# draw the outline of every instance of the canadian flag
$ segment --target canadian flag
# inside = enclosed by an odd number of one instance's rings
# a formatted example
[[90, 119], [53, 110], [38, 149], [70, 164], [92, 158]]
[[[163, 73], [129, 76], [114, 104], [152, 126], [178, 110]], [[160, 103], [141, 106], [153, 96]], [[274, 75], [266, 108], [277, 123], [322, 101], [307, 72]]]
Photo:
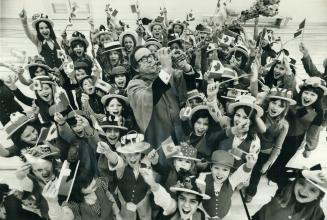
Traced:
[[222, 38], [220, 39], [220, 43], [221, 43], [225, 45], [229, 45], [228, 46], [235, 42], [235, 38], [227, 35], [223, 34]]
[[174, 144], [174, 143], [171, 136], [166, 139], [166, 140], [162, 142], [161, 146], [164, 153], [167, 159], [170, 158], [175, 155], [180, 151], [180, 148]]

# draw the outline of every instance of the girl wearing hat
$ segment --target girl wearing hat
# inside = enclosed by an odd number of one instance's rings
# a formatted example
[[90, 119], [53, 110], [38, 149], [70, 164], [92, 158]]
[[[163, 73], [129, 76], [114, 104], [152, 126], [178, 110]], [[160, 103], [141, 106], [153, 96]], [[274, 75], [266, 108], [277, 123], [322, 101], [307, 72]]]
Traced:
[[161, 48], [162, 48], [162, 44], [155, 38], [150, 38], [146, 40], [144, 44], [144, 46], [150, 50], [152, 54], [156, 54], [157, 51]]
[[101, 152], [105, 152], [105, 156], [107, 157], [109, 169], [116, 172], [116, 175], [118, 179], [118, 195], [121, 205], [121, 210], [120, 214], [124, 220], [132, 220], [136, 219], [136, 211], [138, 214], [140, 219], [151, 220], [151, 206], [149, 198], [150, 188], [145, 182], [140, 172], [141, 165], [142, 161], [145, 157], [145, 152], [150, 148], [150, 144], [143, 142], [144, 136], [141, 134], [134, 133], [136, 134], [128, 134], [122, 138], [122, 144], [127, 143], [127, 141], [132, 141], [116, 149], [117, 153], [112, 151], [110, 147], [104, 142], [97, 143]]
[[134, 49], [137, 45], [137, 40], [138, 38], [136, 32], [128, 31], [126, 31], [122, 33], [121, 34], [119, 37], [120, 44], [122, 45], [124, 54], [127, 60], [129, 59], [129, 56], [130, 54]]
[[264, 205], [260, 210], [256, 212], [252, 218], [254, 220], [264, 220], [287, 219], [293, 219], [297, 220], [308, 219], [322, 220], [325, 219], [325, 215], [320, 205], [321, 202], [324, 196], [327, 191], [327, 175], [326, 170], [318, 170], [314, 171], [308, 170], [303, 170], [301, 175], [287, 185], [278, 190], [274, 197], [272, 198], [270, 202]]
[[151, 33], [153, 38], [157, 39], [159, 42], [163, 42], [163, 39], [165, 35], [164, 32], [166, 31], [163, 23], [161, 22], [159, 22], [155, 20], [151, 22], [148, 26], [149, 29]]
[[232, 66], [240, 69], [244, 69], [245, 68], [247, 63], [249, 59], [249, 54], [248, 49], [243, 46], [235, 46], [235, 48], [231, 50], [227, 58], [225, 58], [229, 61], [227, 63]]
[[45, 59], [45, 63], [51, 68], [55, 67], [59, 68], [62, 64], [62, 60], [59, 58], [58, 53], [61, 49], [59, 42], [62, 42], [56, 36], [53, 30], [53, 21], [48, 18], [48, 16], [42, 13], [33, 15], [32, 20], [32, 25], [36, 31], [36, 35], [30, 31], [27, 22], [27, 18], [25, 9], [23, 9], [19, 15], [21, 19], [26, 36], [32, 41], [32, 43], [36, 45], [39, 53]]
[[274, 88], [269, 91], [264, 100], [263, 106], [266, 110], [263, 116], [263, 120], [265, 123], [266, 127], [265, 131], [259, 131], [258, 133], [260, 140], [261, 144], [261, 148], [260, 152], [258, 156], [258, 160], [252, 172], [250, 181], [249, 185], [246, 190], [246, 194], [245, 201], [250, 202], [252, 198], [256, 193], [260, 178], [262, 174], [265, 174], [275, 161], [280, 153], [282, 146], [288, 132], [289, 128], [289, 124], [285, 117], [288, 113], [289, 107], [296, 104], [296, 101], [292, 99], [292, 92], [282, 89]]
[[250, 178], [251, 172], [256, 162], [257, 158], [256, 154], [252, 153], [247, 154], [246, 159], [246, 163], [239, 167], [238, 167], [236, 171], [232, 173], [232, 169], [234, 169], [234, 158], [232, 154], [226, 151], [222, 150], [214, 151], [211, 157], [211, 172], [207, 173], [200, 173], [198, 178], [196, 182], [199, 188], [204, 192], [211, 197], [209, 200], [202, 201], [202, 206], [205, 212], [207, 217], [215, 219], [222, 219], [226, 217], [230, 211], [232, 201], [231, 200], [234, 191], [238, 185], [246, 181]]
[[112, 69], [111, 82], [110, 80], [111, 85], [112, 85], [118, 89], [121, 94], [127, 95], [126, 92], [126, 88], [128, 83], [127, 72], [126, 68], [123, 66], [117, 66]]
[[275, 163], [268, 172], [268, 178], [282, 186], [288, 183], [285, 167], [288, 162], [295, 154], [303, 142], [304, 146], [303, 157], [309, 157], [312, 150], [316, 148], [318, 144], [320, 131], [322, 130], [323, 116], [323, 111], [321, 105], [321, 100], [327, 93], [326, 82], [318, 77], [310, 77], [304, 81], [303, 85], [300, 86], [300, 92], [297, 98], [297, 105], [291, 108], [287, 117], [289, 124], [289, 131], [283, 144], [281, 152]]

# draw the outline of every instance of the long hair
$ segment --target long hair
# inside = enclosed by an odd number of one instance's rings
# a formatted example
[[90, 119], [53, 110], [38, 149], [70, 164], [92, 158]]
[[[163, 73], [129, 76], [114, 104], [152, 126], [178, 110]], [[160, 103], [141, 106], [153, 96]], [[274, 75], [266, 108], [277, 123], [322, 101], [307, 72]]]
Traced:
[[122, 45], [125, 49], [125, 39], [126, 37], [130, 37], [132, 40], [134, 44], [134, 48], [135, 48], [137, 44], [137, 40], [135, 38], [132, 34], [125, 34], [123, 37], [122, 41]]
[[[284, 119], [286, 116], [289, 110], [289, 106], [290, 106], [288, 101], [276, 98], [272, 98], [270, 99], [265, 99], [262, 106], [264, 110], [266, 110], [265, 114], [264, 115], [265, 118], [268, 117], [274, 121], [274, 122], [278, 122]], [[275, 100], [281, 100], [282, 106], [286, 108], [283, 110], [285, 111], [281, 112], [281, 114], [274, 118], [269, 117], [267, 111], [268, 111], [269, 103], [273, 101], [277, 101]]]
[[315, 103], [312, 104], [312, 106], [317, 112], [321, 112], [323, 111], [322, 102], [322, 98], [324, 94], [323, 90], [318, 87], [314, 87], [309, 85], [307, 86], [303, 86], [300, 90], [298, 97], [297, 103], [301, 103], [302, 106], [302, 95], [304, 91], [311, 91], [317, 94], [318, 96], [318, 97]]
[[214, 121], [208, 110], [200, 110], [196, 112], [195, 112], [193, 116], [191, 118], [191, 124], [193, 129], [194, 127], [194, 125], [199, 118], [208, 118], [208, 131], [209, 129], [214, 123]]
[[48, 70], [45, 68], [41, 66], [31, 66], [29, 69], [29, 73], [32, 80], [35, 76], [35, 73], [36, 71], [39, 67], [43, 69], [44, 70], [46, 74], [44, 75], [48, 76]]
[[15, 146], [19, 148], [20, 149], [29, 148], [27, 147], [32, 147], [35, 145], [28, 143], [24, 142], [21, 138], [22, 133], [23, 133], [27, 126], [31, 126], [37, 130], [39, 134], [40, 130], [40, 128], [36, 126], [32, 123], [34, 122], [30, 122], [24, 125], [20, 128], [12, 135], [11, 139]]
[[42, 22], [46, 23], [46, 24], [48, 27], [50, 31], [50, 38], [55, 41], [56, 40], [56, 36], [52, 26], [48, 21], [42, 21], [38, 22], [37, 22], [35, 26], [36, 27], [37, 37], [39, 41], [43, 41], [44, 39], [44, 38], [40, 32], [39, 30], [39, 26], [41, 22]]
[[73, 61], [77, 60], [78, 57], [76, 55], [73, 50], [77, 45], [81, 45], [84, 49], [84, 53], [83, 56], [85, 56], [87, 52], [87, 48], [85, 43], [82, 41], [76, 40], [72, 42], [70, 47], [71, 51], [71, 54], [70, 55]]
[[257, 126], [255, 120], [256, 114], [257, 114], [256, 110], [251, 108], [252, 107], [244, 106], [239, 106], [234, 109], [234, 112], [231, 119], [231, 124], [234, 124], [234, 116], [235, 112], [239, 109], [244, 109], [244, 111], [249, 118], [250, 122], [249, 130], [246, 137], [245, 141], [251, 141], [255, 139], [257, 132]]
[[320, 206], [320, 202], [324, 196], [325, 194], [324, 192], [320, 190], [320, 193], [317, 199], [311, 202], [303, 204], [298, 203], [295, 197], [294, 192], [294, 188], [296, 183], [306, 181], [304, 178], [298, 178], [281, 189], [281, 190], [276, 193], [276, 197], [277, 201], [280, 205], [280, 206], [284, 208], [288, 206], [294, 205], [295, 211], [297, 211], [301, 216], [302, 217], [306, 219], [311, 217], [315, 209], [316, 208]]

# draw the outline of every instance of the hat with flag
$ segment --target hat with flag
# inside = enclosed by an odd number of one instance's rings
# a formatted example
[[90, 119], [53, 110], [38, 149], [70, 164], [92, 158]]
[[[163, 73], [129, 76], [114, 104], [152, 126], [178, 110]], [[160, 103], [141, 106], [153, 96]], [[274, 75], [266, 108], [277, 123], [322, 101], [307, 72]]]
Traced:
[[170, 158], [175, 155], [179, 153], [180, 149], [180, 146], [176, 146], [173, 141], [171, 136], [170, 135], [167, 139], [162, 142], [160, 147], [161, 147], [164, 154], [166, 158], [166, 159]]
[[324, 95], [327, 95], [327, 92], [326, 81], [322, 79], [319, 77], [311, 77], [305, 80], [304, 81], [302, 85], [300, 85], [300, 89], [303, 90], [305, 90], [307, 87], [312, 86], [310, 87], [315, 87], [320, 88], [323, 92]]
[[202, 93], [201, 93], [196, 89], [192, 90], [187, 92], [187, 100], [192, 100], [190, 99], [198, 98], [202, 100], [206, 99], [205, 98], [205, 95]]
[[15, 112], [10, 115], [10, 120], [4, 127], [4, 129], [7, 134], [7, 139], [8, 139], [18, 130], [26, 124], [34, 120], [34, 117], [29, 117], [19, 112]]
[[36, 24], [42, 21], [48, 22], [53, 28], [54, 24], [52, 20], [50, 19], [49, 19], [48, 15], [41, 13], [37, 13], [33, 15], [32, 18], [32, 25], [35, 30], [36, 28]]
[[221, 38], [219, 38], [220, 45], [222, 45], [228, 47], [231, 45], [233, 45], [235, 42], [235, 37], [230, 36], [226, 34], [223, 34]]
[[71, 39], [69, 41], [69, 46], [71, 47], [74, 42], [80, 42], [84, 44], [86, 50], [86, 48], [87, 48], [89, 44], [85, 36], [85, 35], [78, 31], [74, 31], [76, 32], [73, 32]]
[[293, 94], [293, 92], [289, 90], [280, 88], [282, 89], [280, 89], [275, 87], [269, 91], [267, 98], [270, 99], [280, 99], [289, 102], [289, 105], [295, 105], [296, 103], [296, 102], [293, 98], [292, 100]]
[[114, 128], [124, 131], [127, 131], [128, 129], [127, 127], [123, 126], [123, 122], [121, 118], [122, 117], [118, 117], [110, 116], [107, 118], [106, 116], [101, 123], [100, 121], [100, 124], [101, 128], [105, 130], [105, 129]]
[[212, 60], [210, 64], [208, 73], [208, 78], [212, 78], [216, 79], [221, 77], [224, 72], [225, 67], [224, 66], [219, 60]]
[[192, 146], [187, 144], [188, 143], [180, 143], [180, 149], [177, 153], [172, 156], [172, 158], [179, 158], [191, 160], [195, 161], [199, 161], [201, 160], [197, 158], [197, 149]]
[[256, 98], [250, 95], [242, 95], [238, 97], [237, 97], [235, 101], [236, 101], [235, 103], [231, 103], [228, 107], [228, 112], [233, 114], [236, 107], [242, 106], [246, 106], [251, 108], [255, 110], [256, 110], [258, 118], [259, 116], [260, 118], [263, 114], [263, 109], [257, 104], [256, 103]]
[[121, 137], [121, 142], [122, 146], [118, 147], [117, 148], [117, 152], [124, 154], [135, 153], [143, 153], [149, 149], [150, 148], [150, 144], [144, 141], [144, 135], [135, 131], [132, 131], [127, 134]]
[[47, 66], [43, 57], [39, 55], [35, 55], [34, 57], [29, 57], [28, 59], [28, 63], [25, 67], [25, 69], [30, 71], [30, 68], [35, 66], [42, 67], [48, 71], [51, 69], [48, 65]]

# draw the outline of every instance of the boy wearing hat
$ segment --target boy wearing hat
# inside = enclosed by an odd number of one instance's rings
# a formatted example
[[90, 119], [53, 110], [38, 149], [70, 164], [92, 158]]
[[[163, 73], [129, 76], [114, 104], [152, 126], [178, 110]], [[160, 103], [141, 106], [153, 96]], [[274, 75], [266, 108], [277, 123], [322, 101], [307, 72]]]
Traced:
[[115, 86], [122, 92], [125, 94], [126, 93], [125, 90], [127, 86], [128, 82], [127, 81], [127, 71], [125, 67], [123, 66], [117, 66], [112, 69], [111, 79], [111, 83]]
[[209, 200], [204, 200], [202, 203], [203, 208], [208, 218], [216, 218], [221, 219], [225, 217], [229, 212], [231, 207], [231, 198], [234, 191], [238, 185], [246, 181], [250, 178], [252, 168], [253, 168], [256, 162], [257, 155], [251, 153], [246, 156], [246, 164], [241, 165], [233, 174], [232, 171], [234, 168], [234, 158], [232, 154], [226, 151], [218, 150], [214, 151], [211, 157], [211, 173], [200, 173], [199, 177], [196, 182], [201, 190], [202, 188], [204, 192], [211, 197]]

